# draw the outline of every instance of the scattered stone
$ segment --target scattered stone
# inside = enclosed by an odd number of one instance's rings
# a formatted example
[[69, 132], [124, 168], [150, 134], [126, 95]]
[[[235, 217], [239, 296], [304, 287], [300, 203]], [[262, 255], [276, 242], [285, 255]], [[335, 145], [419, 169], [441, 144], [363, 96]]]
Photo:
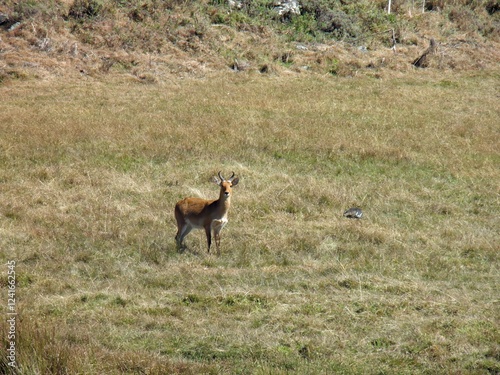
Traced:
[[11, 26], [9, 27], [8, 31], [10, 32], [15, 30], [21, 26], [21, 22], [17, 22], [15, 23]]
[[38, 48], [41, 50], [49, 52], [52, 48], [51, 38], [41, 38], [37, 43]]
[[228, 4], [231, 10], [232, 9], [242, 9], [243, 5], [242, 1], [240, 0], [228, 0]]
[[276, 0], [274, 3], [274, 11], [276, 11], [280, 17], [288, 17], [294, 14], [299, 15], [300, 15], [300, 6], [298, 1], [296, 0]]
[[233, 64], [230, 66], [233, 71], [243, 71], [248, 69], [249, 67], [250, 69], [250, 64], [249, 62], [236, 59], [235, 59]]
[[5, 23], [9, 21], [9, 16], [7, 14], [3, 13], [0, 12], [0, 25]]
[[363, 215], [361, 208], [355, 207], [349, 209], [344, 212], [343, 216], [347, 218], [360, 219]]

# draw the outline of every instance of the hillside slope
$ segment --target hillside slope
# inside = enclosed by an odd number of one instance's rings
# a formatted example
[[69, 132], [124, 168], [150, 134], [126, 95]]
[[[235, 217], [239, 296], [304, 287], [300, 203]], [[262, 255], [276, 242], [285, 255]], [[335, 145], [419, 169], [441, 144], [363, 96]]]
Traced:
[[290, 13], [279, 15], [279, 3], [268, 0], [231, 2], [220, 0], [184, 1], [134, 0], [49, 0], [20, 2], [7, 0], [0, 7], [0, 80], [34, 77], [85, 75], [127, 74], [146, 82], [158, 82], [171, 75], [203, 75], [223, 70], [254, 71], [262, 73], [309, 72], [347, 76], [366, 74], [377, 76], [414, 69], [412, 62], [424, 53], [434, 39], [437, 47], [422, 66], [432, 69], [453, 70], [487, 69], [497, 66], [500, 60], [499, 35], [499, 2], [492, 0], [475, 1], [472, 5], [467, 1], [426, 1], [423, 5], [418, 1], [393, 1], [390, 15], [387, 11], [387, 1], [338, 1], [304, 0], [297, 3], [300, 14]]

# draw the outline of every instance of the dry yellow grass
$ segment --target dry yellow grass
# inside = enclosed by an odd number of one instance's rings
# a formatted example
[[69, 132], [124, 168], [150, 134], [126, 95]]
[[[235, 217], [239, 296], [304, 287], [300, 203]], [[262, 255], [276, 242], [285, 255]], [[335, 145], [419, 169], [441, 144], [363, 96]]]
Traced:
[[[173, 80], [153, 86], [123, 80], [25, 81], [0, 87], [1, 109], [0, 168], [0, 263], [17, 260], [18, 374], [83, 373], [186, 373], [241, 374], [330, 373], [494, 373], [499, 371], [498, 299], [499, 197], [498, 71], [446, 76], [416, 71], [402, 78], [264, 77], [253, 73], [198, 79]], [[180, 254], [175, 251], [173, 205], [183, 196], [215, 197], [218, 190], [209, 180], [219, 170], [236, 172], [241, 180], [234, 193], [228, 226], [222, 232], [222, 256], [206, 256], [204, 232], [194, 232], [187, 239], [188, 251]], [[341, 217], [344, 208], [361, 205], [366, 216], [357, 222]], [[2, 296], [6, 288], [6, 273], [2, 269]]]

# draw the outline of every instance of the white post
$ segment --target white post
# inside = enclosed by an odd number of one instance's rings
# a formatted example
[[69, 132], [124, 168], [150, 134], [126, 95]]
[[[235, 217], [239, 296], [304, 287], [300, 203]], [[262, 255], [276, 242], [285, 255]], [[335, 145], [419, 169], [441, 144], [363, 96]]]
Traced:
[[388, 8], [387, 11], [389, 15], [391, 12], [391, 0], [388, 0]]

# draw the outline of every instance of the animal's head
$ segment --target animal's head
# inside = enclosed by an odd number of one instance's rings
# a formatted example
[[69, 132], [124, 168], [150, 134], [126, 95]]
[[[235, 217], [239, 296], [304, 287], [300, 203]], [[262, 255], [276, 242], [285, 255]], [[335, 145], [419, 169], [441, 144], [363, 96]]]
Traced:
[[218, 173], [218, 178], [214, 176], [214, 182], [220, 186], [221, 188], [221, 197], [229, 198], [231, 195], [232, 191], [232, 187], [236, 186], [239, 182], [239, 178], [234, 176], [236, 175], [232, 171], [232, 174], [230, 178], [226, 180], [221, 174], [221, 170]]

